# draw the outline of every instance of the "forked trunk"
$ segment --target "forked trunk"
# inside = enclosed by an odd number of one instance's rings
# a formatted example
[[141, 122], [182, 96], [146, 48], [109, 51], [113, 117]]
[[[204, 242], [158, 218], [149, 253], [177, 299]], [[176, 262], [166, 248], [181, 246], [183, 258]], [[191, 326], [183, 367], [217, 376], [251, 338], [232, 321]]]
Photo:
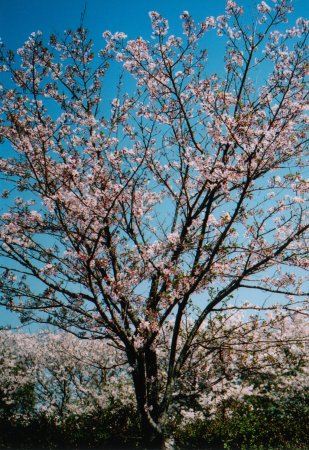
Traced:
[[136, 354], [131, 354], [132, 358], [128, 360], [133, 368], [132, 374], [138, 411], [141, 422], [142, 448], [146, 450], [172, 450], [174, 447], [172, 438], [166, 436], [160, 421], [162, 413], [159, 406], [158, 377], [157, 356], [155, 350], [149, 349], [137, 357]]
[[164, 446], [165, 440], [163, 434], [154, 429], [146, 420], [142, 420], [141, 428], [142, 438], [142, 448], [146, 450], [160, 450], [165, 448]]
[[145, 429], [143, 426], [142, 433], [143, 433], [142, 448], [146, 450], [175, 450], [175, 445], [174, 438], [171, 436], [167, 436], [162, 433], [158, 433], [158, 432], [146, 426]]

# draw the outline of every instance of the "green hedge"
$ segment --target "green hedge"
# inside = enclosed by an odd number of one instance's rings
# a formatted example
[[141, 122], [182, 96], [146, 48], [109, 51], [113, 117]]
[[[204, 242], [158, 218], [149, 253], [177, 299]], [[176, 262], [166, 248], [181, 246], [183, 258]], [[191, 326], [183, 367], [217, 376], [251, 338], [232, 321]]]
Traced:
[[178, 429], [176, 433], [176, 442], [181, 449], [228, 449], [269, 450], [273, 449], [288, 450], [295, 450], [308, 449], [309, 426], [308, 422], [309, 412], [309, 401], [305, 396], [300, 395], [292, 398], [272, 400], [262, 397], [249, 397], [244, 402], [225, 405], [218, 412], [216, 416], [210, 419], [198, 420]]
[[[223, 404], [214, 417], [208, 417], [205, 411], [205, 418], [184, 425], [180, 420], [175, 431], [175, 439], [178, 449], [229, 449], [268, 450], [272, 449], [291, 450], [304, 450], [308, 448], [307, 441], [309, 434], [308, 422], [309, 410], [308, 396], [300, 395], [288, 398], [271, 400], [265, 397], [251, 396], [240, 402], [230, 402]], [[46, 417], [42, 414], [30, 413], [31, 397], [28, 392], [25, 398], [29, 400], [27, 407], [29, 415], [28, 421], [19, 421], [14, 418], [14, 404], [9, 411], [0, 408], [0, 448], [9, 450], [42, 449], [135, 449], [140, 448], [140, 430], [136, 411], [131, 407], [125, 407], [117, 402], [91, 416], [67, 417], [61, 421]], [[20, 401], [15, 405], [18, 410], [21, 406]]]

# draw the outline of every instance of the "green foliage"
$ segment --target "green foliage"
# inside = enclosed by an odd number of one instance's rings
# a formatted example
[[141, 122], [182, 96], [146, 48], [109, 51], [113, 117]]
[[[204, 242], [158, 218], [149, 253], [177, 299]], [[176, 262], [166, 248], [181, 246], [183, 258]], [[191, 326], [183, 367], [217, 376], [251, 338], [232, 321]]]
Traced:
[[[266, 397], [258, 396], [247, 397], [243, 402], [227, 402], [222, 405], [215, 416], [193, 421], [184, 425], [180, 423], [175, 432], [176, 445], [180, 449], [207, 450], [269, 450], [273, 449], [282, 450], [303, 450], [307, 449], [306, 441], [309, 431], [306, 419], [309, 413], [308, 395], [304, 392], [287, 398], [270, 399]], [[56, 419], [46, 417], [42, 414], [37, 414], [33, 411], [28, 422], [18, 422], [13, 417], [13, 405], [11, 410], [3, 414], [3, 408], [0, 420], [0, 449], [7, 449], [91, 449], [136, 449], [141, 448], [141, 436], [137, 413], [132, 406], [124, 407], [121, 402], [114, 401], [108, 408], [98, 411], [94, 415], [70, 416], [60, 423]], [[28, 396], [20, 392], [21, 396], [16, 405], [20, 405], [24, 400], [29, 409]]]
[[0, 385], [0, 417], [5, 416], [19, 416], [26, 417], [33, 414], [35, 406], [35, 386], [29, 383], [24, 385], [18, 386], [16, 390], [11, 394], [10, 402], [4, 401], [4, 395], [3, 386]]
[[238, 449], [263, 450], [296, 450], [307, 449], [307, 440], [309, 433], [308, 421], [309, 407], [308, 396], [303, 393], [287, 398], [270, 399], [266, 397], [258, 396], [249, 397], [244, 401], [222, 405], [214, 417], [203, 420], [196, 420], [177, 430], [176, 435], [176, 442], [181, 449], [221, 449], [234, 450]]
[[48, 418], [42, 414], [33, 415], [29, 422], [20, 422], [13, 420], [12, 416], [7, 415], [0, 418], [0, 449], [17, 449], [21, 450], [32, 449], [59, 449], [63, 450], [70, 449], [124, 449], [132, 449], [138, 447], [139, 439], [139, 428], [136, 411], [123, 407], [119, 408], [114, 404], [115, 408], [99, 411], [92, 416], [88, 415], [76, 417], [71, 416], [61, 423], [54, 419]]

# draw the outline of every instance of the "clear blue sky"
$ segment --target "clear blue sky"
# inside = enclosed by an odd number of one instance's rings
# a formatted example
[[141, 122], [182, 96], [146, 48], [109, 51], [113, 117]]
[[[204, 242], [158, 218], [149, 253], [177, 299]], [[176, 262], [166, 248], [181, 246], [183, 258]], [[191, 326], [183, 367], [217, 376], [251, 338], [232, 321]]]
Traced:
[[[188, 10], [198, 22], [210, 15], [215, 16], [224, 13], [225, 0], [78, 0], [0, 0], [0, 38], [12, 50], [18, 49], [33, 31], [41, 30], [46, 37], [53, 33], [61, 33], [65, 29], [77, 27], [80, 23], [81, 13], [86, 9], [84, 24], [90, 31], [97, 51], [105, 45], [102, 36], [103, 30], [123, 31], [132, 39], [138, 36], [149, 37], [151, 33], [150, 23], [148, 13], [151, 9], [159, 12], [169, 20], [172, 33], [180, 33], [180, 25], [179, 16], [183, 10]], [[293, 22], [297, 16], [309, 17], [309, 0], [294, 0], [295, 12], [291, 18]], [[0, 313], [0, 325], [9, 323], [15, 326], [18, 322], [13, 314], [1, 308]], [[238, 0], [250, 17], [255, 13], [257, 0]], [[209, 35], [207, 43], [210, 52], [216, 52], [219, 40]], [[219, 65], [220, 61], [214, 57], [212, 69]], [[273, 0], [267, 0], [270, 4]]]
[[[172, 27], [179, 25], [178, 17], [183, 10], [187, 10], [198, 20], [202, 20], [208, 15], [217, 15], [224, 12], [225, 0], [50, 0], [0, 0], [0, 35], [3, 41], [12, 49], [20, 46], [32, 31], [40, 30], [48, 34], [62, 31], [67, 28], [73, 28], [79, 24], [81, 13], [86, 6], [86, 16], [85, 25], [89, 28], [96, 43], [100, 45], [102, 32], [107, 29], [114, 31], [123, 31], [131, 38], [141, 35], [145, 37], [150, 34], [148, 11], [156, 10], [169, 19]], [[308, 0], [294, 0], [296, 15], [308, 16], [309, 4]], [[249, 14], [255, 10], [257, 0], [238, 0]], [[273, 0], [268, 0], [270, 4]]]

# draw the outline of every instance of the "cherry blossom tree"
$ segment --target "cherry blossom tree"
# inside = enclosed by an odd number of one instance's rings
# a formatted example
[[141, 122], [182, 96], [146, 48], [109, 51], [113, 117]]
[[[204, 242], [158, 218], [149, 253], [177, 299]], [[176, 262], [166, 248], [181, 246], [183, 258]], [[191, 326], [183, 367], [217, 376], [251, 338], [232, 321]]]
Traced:
[[[305, 81], [308, 22], [301, 17], [287, 29], [287, 17], [293, 8], [289, 0], [258, 3], [255, 23], [251, 27], [243, 17], [243, 8], [228, 0], [224, 14], [196, 24], [186, 10], [182, 15], [183, 33], [180, 38], [169, 33], [168, 21], [156, 12], [150, 12], [153, 40], [140, 38], [127, 41], [124, 33], [103, 33], [106, 42], [98, 63], [86, 30], [66, 31], [64, 38], [51, 37], [46, 45], [40, 32], [34, 33], [16, 54], [1, 47], [1, 70], [4, 81], [0, 91], [0, 132], [6, 154], [0, 160], [1, 172], [9, 187], [3, 194], [9, 205], [1, 217], [1, 304], [20, 313], [24, 321], [47, 322], [83, 338], [110, 340], [124, 353], [131, 368], [137, 405], [146, 439], [156, 445], [165, 439], [178, 382], [195, 350], [200, 331], [212, 312], [244, 306], [236, 292], [258, 290], [272, 295], [264, 307], [276, 310], [281, 304], [283, 316], [303, 309], [305, 295], [304, 274], [308, 267], [306, 207], [305, 150], [307, 117], [304, 110], [307, 96]], [[125, 82], [120, 82], [109, 113], [101, 96], [103, 78], [113, 59], [121, 65], [125, 75], [136, 80], [136, 92], [125, 92]], [[226, 44], [222, 74], [209, 73], [205, 46], [207, 33], [216, 33]], [[173, 320], [173, 327], [168, 347], [166, 373], [163, 384], [159, 382], [158, 342], [162, 339], [166, 323]], [[260, 303], [251, 300], [244, 308], [263, 309]]]
[[219, 314], [209, 319], [206, 327], [201, 328], [194, 344], [195, 348], [186, 362], [186, 369], [178, 384], [179, 388], [178, 396], [191, 399], [191, 409], [183, 408], [182, 415], [188, 420], [194, 420], [198, 417], [203, 417], [204, 411], [211, 415], [217, 413], [222, 404], [230, 404], [232, 399], [240, 402], [248, 396], [259, 396], [271, 398], [292, 396], [298, 391], [304, 392], [308, 387], [308, 362], [306, 357], [308, 350], [308, 323], [303, 314], [295, 313], [288, 317], [272, 312], [262, 322], [256, 317], [246, 318], [238, 312]]
[[[120, 399], [124, 405], [132, 402], [134, 397], [132, 387], [123, 355], [120, 351], [104, 341], [95, 342], [88, 340], [81, 340], [67, 333], [60, 333], [56, 334], [45, 331], [31, 335], [26, 333], [14, 333], [10, 331], [2, 331], [0, 335], [1, 351], [0, 355], [1, 391], [1, 400], [8, 405], [14, 403], [14, 399], [25, 386], [32, 386], [35, 403], [34, 412], [53, 418], [60, 423], [68, 417], [91, 414], [98, 410], [107, 409], [114, 398]], [[16, 412], [14, 420], [20, 420], [19, 410]], [[24, 414], [23, 420], [28, 420], [28, 414]]]

